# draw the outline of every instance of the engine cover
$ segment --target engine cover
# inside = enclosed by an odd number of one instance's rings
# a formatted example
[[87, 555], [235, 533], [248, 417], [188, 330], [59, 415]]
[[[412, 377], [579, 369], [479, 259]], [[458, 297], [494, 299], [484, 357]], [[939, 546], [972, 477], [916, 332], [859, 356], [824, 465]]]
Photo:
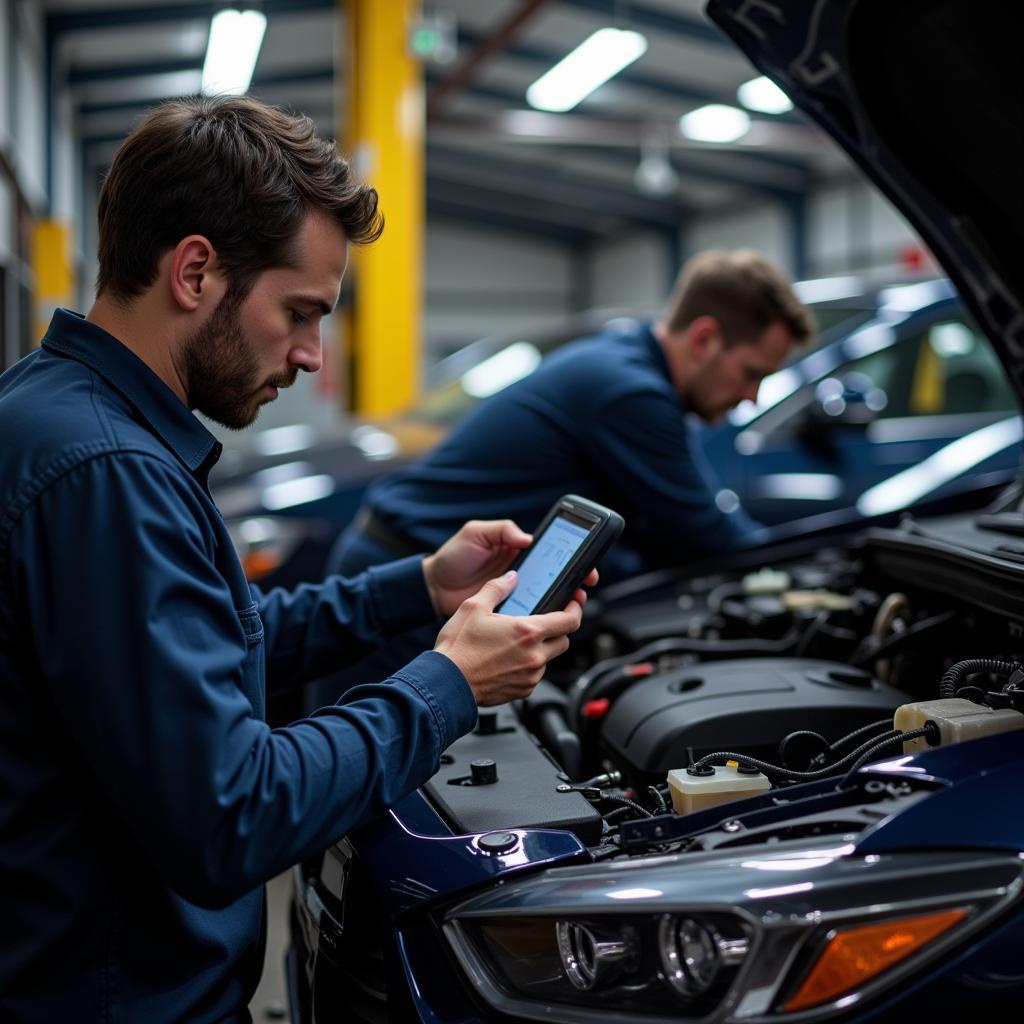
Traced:
[[837, 662], [801, 659], [756, 658], [707, 663], [656, 674], [630, 687], [613, 705], [603, 723], [602, 742], [618, 765], [635, 773], [658, 774], [686, 766], [705, 754], [722, 751], [744, 753], [776, 761], [779, 742], [795, 730], [814, 730], [832, 741], [858, 728], [888, 717], [911, 697], [873, 678], [869, 673]]

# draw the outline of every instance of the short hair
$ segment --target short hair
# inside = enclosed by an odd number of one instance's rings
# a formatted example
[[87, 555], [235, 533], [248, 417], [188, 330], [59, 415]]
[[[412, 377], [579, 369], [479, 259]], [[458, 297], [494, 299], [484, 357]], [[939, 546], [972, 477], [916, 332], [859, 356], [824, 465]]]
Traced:
[[709, 315], [719, 321], [726, 346], [756, 342], [772, 323], [780, 322], [789, 330], [795, 344], [802, 345], [809, 341], [815, 329], [813, 316], [796, 295], [789, 277], [778, 267], [762, 255], [750, 249], [709, 250], [690, 259], [681, 270], [663, 313], [662, 321], [667, 330], [673, 332], [682, 330], [699, 317]]
[[294, 264], [297, 233], [309, 212], [320, 211], [334, 220], [352, 243], [363, 244], [376, 240], [384, 227], [376, 190], [356, 181], [333, 141], [320, 140], [309, 117], [295, 116], [246, 96], [197, 96], [168, 101], [154, 108], [120, 145], [103, 183], [98, 202], [99, 241], [97, 290], [127, 304], [156, 281], [160, 256], [189, 234], [205, 235], [213, 245], [233, 293], [246, 295], [259, 273], [271, 267]]

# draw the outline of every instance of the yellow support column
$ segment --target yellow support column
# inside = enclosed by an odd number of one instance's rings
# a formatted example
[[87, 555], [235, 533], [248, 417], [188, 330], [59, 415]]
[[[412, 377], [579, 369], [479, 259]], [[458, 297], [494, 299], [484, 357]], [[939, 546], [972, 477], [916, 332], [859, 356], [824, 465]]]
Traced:
[[356, 412], [378, 417], [398, 411], [412, 403], [419, 389], [422, 316], [422, 248], [424, 213], [424, 102], [422, 66], [409, 55], [407, 43], [410, 24], [419, 14], [419, 0], [346, 0], [342, 3], [348, 49], [346, 69], [348, 117], [340, 135], [359, 175], [378, 190], [386, 226], [380, 241], [353, 254], [353, 273], [355, 289], [353, 333]]
[[34, 335], [33, 339], [37, 344], [43, 337], [55, 310], [60, 306], [71, 307], [74, 303], [75, 276], [72, 256], [71, 225], [61, 220], [43, 219], [36, 222], [33, 229], [32, 262], [34, 280], [33, 301]]

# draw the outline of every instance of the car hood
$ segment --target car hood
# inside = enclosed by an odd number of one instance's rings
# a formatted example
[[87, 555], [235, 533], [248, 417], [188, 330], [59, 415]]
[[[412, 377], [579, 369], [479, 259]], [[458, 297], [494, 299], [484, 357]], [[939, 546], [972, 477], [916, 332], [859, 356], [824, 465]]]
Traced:
[[910, 221], [944, 267], [994, 345], [1019, 396], [1024, 396], [1024, 265], [1019, 241], [1024, 235], [1024, 206], [1020, 194], [1020, 168], [1024, 163], [1024, 139], [1019, 100], [1020, 45], [1012, 5], [979, 4], [970, 0], [813, 0], [799, 3], [763, 3], [752, 0], [709, 0], [707, 14], [739, 45], [754, 65], [786, 91], [796, 105], [828, 131]]

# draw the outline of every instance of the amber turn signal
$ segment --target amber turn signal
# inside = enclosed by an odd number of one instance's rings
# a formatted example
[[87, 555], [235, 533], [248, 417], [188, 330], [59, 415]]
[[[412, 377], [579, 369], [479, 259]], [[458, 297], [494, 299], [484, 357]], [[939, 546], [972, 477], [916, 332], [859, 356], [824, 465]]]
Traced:
[[781, 1009], [785, 1012], [792, 1012], [821, 1004], [859, 987], [890, 967], [914, 953], [964, 919], [968, 912], [964, 907], [840, 930], [831, 936], [816, 962], [796, 993]]

